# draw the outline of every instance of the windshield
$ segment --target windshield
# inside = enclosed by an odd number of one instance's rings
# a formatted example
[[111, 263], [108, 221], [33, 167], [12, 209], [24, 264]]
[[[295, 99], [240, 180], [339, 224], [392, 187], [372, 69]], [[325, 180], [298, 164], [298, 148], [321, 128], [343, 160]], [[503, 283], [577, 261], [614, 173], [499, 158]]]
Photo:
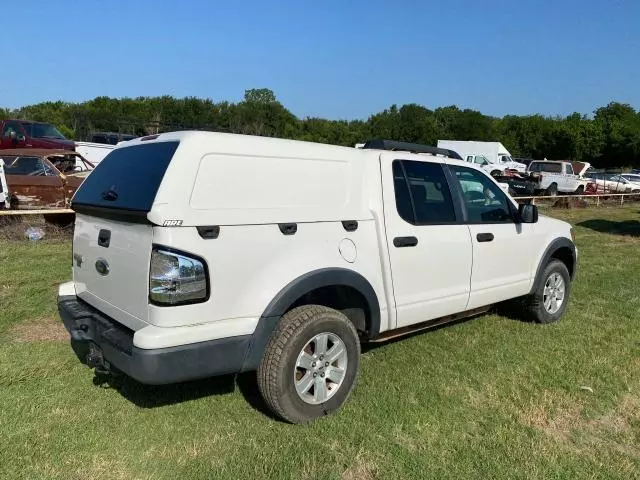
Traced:
[[632, 174], [626, 174], [621, 176], [632, 182], [640, 182], [640, 175]]
[[32, 138], [49, 138], [65, 140], [66, 138], [59, 131], [56, 127], [50, 124], [46, 124], [34, 123], [30, 124], [28, 123], [24, 123], [23, 126], [27, 132], [28, 136]]
[[501, 158], [501, 162], [506, 163], [512, 162], [513, 160], [510, 156], [504, 155]]
[[560, 163], [544, 162], [532, 162], [529, 167], [529, 171], [534, 172], [562, 173], [562, 166]]

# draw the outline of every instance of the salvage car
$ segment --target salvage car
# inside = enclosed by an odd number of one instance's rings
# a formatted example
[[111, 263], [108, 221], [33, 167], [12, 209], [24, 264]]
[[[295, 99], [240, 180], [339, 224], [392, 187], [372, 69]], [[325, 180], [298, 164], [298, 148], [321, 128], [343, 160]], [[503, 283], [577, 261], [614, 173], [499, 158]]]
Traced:
[[68, 150], [36, 149], [29, 149], [3, 150], [0, 155], [4, 163], [4, 171], [6, 179], [10, 208], [26, 210], [33, 209], [48, 209], [67, 208], [75, 191], [94, 168], [93, 164], [77, 153]]
[[608, 173], [590, 172], [586, 175], [590, 180], [590, 181], [596, 185], [596, 189], [598, 193], [640, 193], [640, 184], [634, 182], [626, 178], [622, 175]]

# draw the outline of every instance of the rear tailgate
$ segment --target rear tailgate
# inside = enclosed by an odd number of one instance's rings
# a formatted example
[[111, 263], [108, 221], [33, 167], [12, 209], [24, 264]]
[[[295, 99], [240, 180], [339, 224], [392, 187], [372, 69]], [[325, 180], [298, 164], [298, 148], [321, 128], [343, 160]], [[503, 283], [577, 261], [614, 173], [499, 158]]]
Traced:
[[141, 326], [140, 321], [146, 322], [148, 318], [148, 288], [149, 268], [152, 245], [152, 225], [122, 222], [78, 214], [76, 218], [73, 247], [73, 276], [78, 296], [111, 317], [135, 330]]

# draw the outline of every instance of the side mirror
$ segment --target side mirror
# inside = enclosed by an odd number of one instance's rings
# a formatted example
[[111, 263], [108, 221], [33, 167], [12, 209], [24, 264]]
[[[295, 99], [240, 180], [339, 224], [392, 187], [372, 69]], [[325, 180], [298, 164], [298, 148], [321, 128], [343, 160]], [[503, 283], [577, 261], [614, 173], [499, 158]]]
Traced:
[[520, 219], [520, 223], [538, 223], [538, 209], [536, 205], [530, 204], [520, 204], [518, 210], [518, 214]]
[[18, 143], [24, 143], [26, 141], [26, 137], [23, 135], [17, 135], [16, 139]]

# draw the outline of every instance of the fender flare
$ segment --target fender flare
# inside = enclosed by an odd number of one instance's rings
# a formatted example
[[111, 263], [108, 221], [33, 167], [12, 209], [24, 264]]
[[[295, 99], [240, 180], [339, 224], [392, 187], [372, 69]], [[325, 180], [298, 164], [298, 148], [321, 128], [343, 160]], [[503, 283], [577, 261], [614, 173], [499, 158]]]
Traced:
[[529, 293], [532, 294], [536, 291], [540, 284], [544, 279], [540, 278], [544, 269], [556, 251], [562, 248], [569, 248], [572, 254], [574, 267], [570, 273], [572, 281], [575, 276], [576, 268], [577, 268], [576, 249], [575, 244], [570, 239], [563, 237], [554, 240], [548, 245], [543, 254], [537, 268], [532, 287]]
[[271, 301], [261, 316], [252, 337], [252, 341], [246, 356], [242, 371], [248, 371], [255, 370], [258, 366], [267, 343], [272, 333], [275, 329], [280, 319], [299, 298], [316, 289], [329, 286], [345, 286], [353, 288], [361, 294], [367, 303], [370, 319], [367, 335], [370, 339], [378, 336], [380, 331], [380, 309], [378, 297], [369, 281], [360, 274], [352, 270], [341, 268], [324, 268], [306, 273], [287, 284]]

